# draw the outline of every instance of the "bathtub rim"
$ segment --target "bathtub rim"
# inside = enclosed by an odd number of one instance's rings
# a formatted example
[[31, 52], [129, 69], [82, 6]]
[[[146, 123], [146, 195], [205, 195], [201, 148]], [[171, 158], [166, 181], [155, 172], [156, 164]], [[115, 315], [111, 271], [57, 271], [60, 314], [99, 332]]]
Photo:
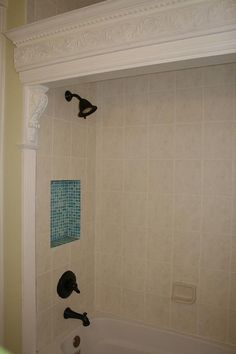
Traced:
[[[233, 345], [217, 341], [213, 339], [201, 337], [202, 336], [180, 332], [176, 330], [160, 327], [155, 326], [151, 324], [145, 324], [139, 321], [124, 319], [120, 318], [107, 314], [100, 315], [95, 315], [90, 318], [91, 324], [99, 322], [109, 321], [114, 322], [122, 323], [145, 329], [149, 329], [152, 331], [157, 331], [161, 334], [172, 335], [182, 339], [187, 338], [195, 342], [196, 341], [202, 344], [208, 344], [216, 347], [219, 349], [226, 349], [231, 351], [236, 354], [236, 345]], [[76, 333], [79, 327], [84, 331], [89, 330], [90, 326], [88, 327], [83, 327], [82, 325], [78, 325], [78, 326], [70, 332], [56, 339], [58, 343], [60, 350], [59, 354], [63, 354], [61, 347], [64, 341], [68, 339], [71, 335], [73, 337]], [[43, 352], [39, 354], [53, 354], [55, 353]]]

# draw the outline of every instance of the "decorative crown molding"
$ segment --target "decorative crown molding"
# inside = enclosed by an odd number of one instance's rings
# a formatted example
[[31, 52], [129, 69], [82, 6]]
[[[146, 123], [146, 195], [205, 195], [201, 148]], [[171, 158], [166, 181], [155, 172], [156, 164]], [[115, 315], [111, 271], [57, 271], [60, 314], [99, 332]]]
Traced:
[[25, 114], [26, 116], [24, 120], [25, 124], [25, 130], [24, 145], [30, 146], [36, 149], [38, 142], [38, 133], [40, 126], [40, 119], [47, 106], [48, 102], [48, 98], [46, 94], [48, 88], [44, 86], [38, 85], [39, 86], [25, 87], [24, 97], [25, 95], [25, 107], [26, 111]]
[[82, 9], [74, 11], [13, 30], [7, 32], [7, 36], [15, 43], [15, 64], [17, 71], [23, 71], [41, 66], [64, 62], [80, 58], [84, 58], [111, 52], [127, 50], [131, 48], [144, 47], [161, 43], [202, 36], [236, 29], [236, 0], [147, 0], [143, 1], [137, 0], [117, 0], [102, 3]]

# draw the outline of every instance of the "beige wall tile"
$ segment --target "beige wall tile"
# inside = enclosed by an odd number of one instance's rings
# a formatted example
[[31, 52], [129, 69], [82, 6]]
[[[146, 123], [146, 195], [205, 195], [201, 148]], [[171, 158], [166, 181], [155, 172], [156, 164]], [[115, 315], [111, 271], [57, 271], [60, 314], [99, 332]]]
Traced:
[[44, 234], [37, 234], [36, 237], [36, 263], [37, 275], [40, 275], [51, 270], [52, 268], [52, 259], [50, 247], [50, 238], [48, 233]]
[[127, 95], [142, 94], [147, 91], [149, 82], [149, 76], [147, 75], [143, 75], [139, 76], [129, 77], [125, 78], [124, 85], [125, 95]]
[[166, 263], [162, 263], [155, 261], [148, 261], [147, 266], [147, 271], [146, 288], [145, 290], [149, 293], [154, 293], [160, 296], [166, 297], [170, 297], [171, 293], [171, 268], [170, 264]]
[[231, 198], [222, 196], [204, 196], [203, 199], [203, 232], [217, 233], [222, 232], [220, 233], [226, 234], [231, 232], [231, 218], [232, 202]]
[[109, 254], [99, 253], [96, 257], [96, 265], [95, 276], [97, 277], [98, 281], [108, 285], [111, 286], [121, 286], [122, 270], [121, 261], [121, 257], [113, 254]]
[[167, 328], [168, 328], [170, 324], [169, 320], [170, 314], [170, 299], [165, 297], [161, 297], [155, 294], [146, 294], [145, 313], [145, 321], [146, 323]]
[[200, 280], [198, 298], [198, 303], [208, 305], [216, 306], [221, 309], [225, 309], [228, 307], [229, 285], [229, 278], [228, 273], [224, 271], [220, 271], [201, 269], [200, 276]]
[[150, 74], [149, 77], [150, 92], [154, 91], [173, 90], [175, 89], [176, 83], [176, 76], [175, 78], [176, 73], [174, 71], [170, 72], [166, 72]]
[[124, 227], [123, 234], [123, 255], [128, 258], [129, 256], [134, 257], [141, 258], [146, 256], [146, 230], [144, 226], [129, 226], [125, 225]]
[[230, 252], [231, 238], [229, 234], [211, 233], [204, 233], [202, 237], [202, 243], [201, 266], [206, 269], [223, 270], [228, 271], [230, 263]]
[[[66, 335], [67, 334], [72, 330], [73, 326], [73, 322], [69, 319], [65, 320], [63, 316], [63, 315], [65, 308], [65, 304], [62, 302], [53, 306], [53, 339], [55, 340], [57, 337]], [[67, 303], [69, 307], [69, 305], [68, 301]]]
[[69, 266], [70, 254], [70, 246], [67, 244], [65, 244], [60, 246], [52, 248], [52, 252], [53, 268], [54, 270], [63, 266]]
[[124, 312], [124, 318], [135, 320], [144, 320], [144, 293], [142, 292], [134, 291], [129, 289], [125, 289], [123, 290], [122, 299], [122, 308]]
[[52, 179], [55, 180], [60, 180], [69, 179], [70, 175], [70, 160], [71, 162], [70, 156], [64, 157], [54, 156], [52, 160]]
[[177, 122], [198, 122], [202, 120], [202, 89], [200, 88], [187, 88], [189, 89], [185, 89], [177, 90], [176, 95], [176, 118]]
[[198, 267], [199, 263], [200, 251], [200, 233], [196, 232], [175, 232], [174, 235], [173, 259], [174, 264], [183, 264], [187, 267], [190, 266], [194, 267]]
[[47, 155], [47, 156], [52, 154], [52, 123], [53, 121], [51, 117], [44, 114], [41, 119], [40, 121], [39, 140], [39, 149], [37, 153], [37, 155]]
[[176, 230], [187, 231], [200, 231], [201, 229], [201, 198], [200, 196], [184, 195], [176, 195], [175, 198], [175, 226]]
[[103, 131], [103, 158], [108, 159], [116, 159], [123, 158], [124, 135], [123, 128], [104, 128]]
[[[151, 93], [148, 98], [149, 99], [148, 104], [149, 120], [149, 124], [153, 125], [161, 123], [170, 123], [174, 122], [175, 116], [175, 96], [174, 91], [161, 91], [159, 92]], [[145, 106], [146, 113], [145, 111], [144, 113], [146, 117], [147, 111], [147, 106]]]
[[174, 130], [172, 125], [160, 125], [156, 126], [150, 126], [149, 129], [149, 158], [154, 159], [169, 159], [173, 158], [174, 146]]
[[36, 197], [38, 198], [42, 198], [42, 194], [43, 194], [43, 198], [47, 199], [50, 189], [50, 183], [52, 170], [51, 166], [51, 158], [49, 157], [38, 155], [37, 157], [36, 186]]
[[163, 193], [171, 194], [173, 191], [173, 160], [150, 160], [149, 163], [149, 183], [148, 187], [149, 192], [155, 191], [156, 193], [165, 194]]
[[85, 158], [87, 154], [87, 133], [87, 128], [81, 126], [80, 124], [76, 123], [72, 123], [71, 127], [72, 131], [72, 137], [71, 155], [74, 157], [81, 158]]
[[207, 86], [212, 86], [226, 84], [233, 84], [235, 81], [235, 64], [224, 64], [222, 65], [208, 66], [204, 68], [203, 69], [204, 81], [204, 85]]
[[51, 309], [47, 309], [46, 311], [40, 313], [37, 318], [37, 347], [39, 350], [45, 347], [51, 343], [52, 341], [52, 311]]
[[168, 229], [171, 227], [173, 219], [173, 199], [172, 195], [167, 195], [161, 194], [151, 193], [149, 194], [148, 207], [148, 223], [149, 227], [154, 228], [155, 226], [158, 230], [161, 229]]
[[69, 178], [72, 179], [77, 179], [81, 181], [81, 187], [82, 189], [86, 189], [86, 168], [87, 162], [85, 158], [79, 158], [74, 157], [70, 158], [69, 174]]
[[177, 89], [182, 89], [198, 87], [202, 87], [203, 85], [203, 69], [201, 68], [192, 68], [194, 69], [189, 69], [181, 70], [176, 72], [176, 85]]
[[127, 127], [125, 131], [125, 157], [129, 159], [145, 159], [147, 155], [147, 131], [146, 127], [142, 126], [137, 127], [133, 126], [131, 127]]
[[102, 162], [103, 166], [102, 175], [102, 187], [104, 191], [122, 191], [123, 189], [124, 169], [124, 164], [123, 160], [103, 160]]
[[205, 194], [232, 195], [232, 161], [228, 160], [208, 160], [204, 161], [203, 172], [203, 193]]
[[71, 124], [68, 122], [56, 119], [53, 119], [53, 153], [54, 155], [65, 156], [69, 156], [71, 152]]
[[232, 124], [229, 122], [217, 122], [213, 123], [204, 123], [204, 142], [203, 147], [204, 159], [232, 159]]
[[100, 230], [96, 229], [96, 240], [97, 238], [96, 247], [97, 251], [104, 252], [102, 253], [108, 254], [112, 254], [121, 255], [122, 253], [122, 241], [123, 239], [122, 228], [120, 224], [110, 224], [110, 222], [109, 221], [105, 221], [101, 226]]
[[173, 267], [172, 272], [173, 270], [173, 281], [180, 282], [184, 282], [192, 284], [198, 284], [199, 280], [199, 268], [198, 266], [186, 265], [182, 260], [181, 264], [174, 264]]
[[194, 123], [190, 124], [178, 124], [176, 125], [175, 136], [175, 157], [178, 159], [200, 159], [202, 156], [202, 127], [200, 123]]
[[77, 115], [78, 109], [78, 105], [79, 101], [75, 98], [73, 98], [69, 103], [65, 98], [65, 94], [66, 90], [70, 90], [73, 94], [75, 92], [73, 87], [67, 88], [61, 87], [63, 88], [60, 88], [54, 89], [54, 110], [53, 114], [57, 119], [70, 120], [74, 117], [74, 113], [76, 112], [76, 117]]
[[127, 126], [132, 125], [146, 125], [147, 123], [147, 111], [148, 107], [147, 94], [145, 91], [142, 91], [142, 94], [132, 95], [134, 94], [129, 93], [129, 95], [125, 96], [125, 123]]
[[145, 262], [144, 257], [140, 259], [140, 258], [136, 257], [136, 255], [132, 255], [132, 256], [124, 258], [123, 261], [123, 279], [122, 286], [126, 289], [128, 289], [136, 291], [144, 291], [145, 289]]
[[101, 311], [110, 313], [115, 314], [121, 314], [121, 305], [122, 297], [121, 288], [117, 287], [113, 287], [108, 285], [107, 284], [105, 288], [103, 283], [97, 283], [95, 296], [96, 306], [97, 310], [101, 310]]
[[168, 264], [171, 260], [172, 252], [172, 234], [171, 230], [165, 229], [158, 229], [154, 227], [155, 228], [150, 228], [148, 231], [147, 252], [147, 259], [150, 260], [155, 260], [158, 262], [168, 262]]
[[218, 307], [216, 307], [209, 305], [199, 305], [198, 308], [198, 333], [200, 336], [207, 337], [211, 339], [220, 341], [224, 341], [226, 340], [227, 328], [227, 315], [226, 311]]
[[101, 108], [101, 112], [102, 122], [104, 127], [116, 127], [123, 126], [124, 124], [124, 116], [125, 112], [124, 105], [124, 100], [123, 95], [119, 94], [120, 95], [108, 96], [102, 97], [100, 102]]
[[201, 192], [201, 161], [199, 160], [179, 160], [175, 162], [175, 193], [178, 194], [200, 194]]
[[124, 190], [127, 192], [145, 192], [147, 188], [147, 162], [146, 160], [130, 159], [125, 161], [125, 173], [124, 186]]
[[120, 79], [118, 78], [119, 79], [107, 80], [98, 82], [97, 85], [98, 92], [100, 93], [102, 100], [104, 96], [105, 97], [118, 96], [124, 95], [124, 87], [125, 79], [121, 78]]
[[172, 303], [171, 308], [171, 327], [176, 330], [182, 332], [186, 333], [195, 334], [197, 330], [197, 308], [195, 304], [193, 305], [189, 305], [177, 303]]
[[204, 91], [205, 98], [204, 101], [204, 120], [209, 121], [218, 121], [235, 120], [235, 93], [234, 91], [235, 87], [229, 85], [225, 86], [221, 85], [223, 86], [209, 87], [205, 88]]
[[120, 224], [121, 221], [123, 216], [123, 206], [124, 204], [122, 196], [119, 192], [105, 192], [101, 194], [103, 198], [102, 205], [102, 219], [104, 223], [108, 219], [110, 223], [119, 224]]
[[147, 204], [146, 197], [145, 193], [124, 193], [124, 221], [125, 225], [136, 226], [143, 226], [146, 224], [147, 212]]
[[36, 281], [37, 297], [37, 311], [40, 312], [45, 310], [52, 306], [52, 297], [53, 293], [52, 282], [52, 274], [51, 272], [47, 272], [38, 277], [37, 277]]

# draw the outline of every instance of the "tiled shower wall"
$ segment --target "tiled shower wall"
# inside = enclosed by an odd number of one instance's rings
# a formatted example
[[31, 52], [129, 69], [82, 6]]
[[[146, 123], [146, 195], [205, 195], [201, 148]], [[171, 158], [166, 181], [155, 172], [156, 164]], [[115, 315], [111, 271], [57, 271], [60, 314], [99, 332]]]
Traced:
[[[74, 311], [93, 313], [94, 301], [94, 224], [95, 150], [96, 140], [95, 123], [96, 115], [90, 120], [77, 119], [78, 101], [74, 99], [68, 103], [64, 97], [64, 92], [70, 87], [53, 89], [49, 90], [49, 104], [46, 112], [41, 120], [40, 138], [39, 140], [40, 148], [37, 153], [37, 182], [36, 205], [36, 237], [37, 279], [37, 338], [39, 353], [46, 346], [54, 342], [57, 337], [69, 333], [74, 326], [78, 326], [78, 321], [64, 320], [63, 315], [64, 309], [69, 305]], [[81, 180], [81, 201], [82, 207], [80, 240], [50, 249], [50, 180], [69, 180]], [[81, 291], [79, 295], [75, 294], [64, 300], [59, 298], [56, 291], [57, 283], [61, 275], [67, 270], [71, 270], [76, 273], [79, 287]], [[95, 101], [93, 85], [83, 85], [83, 87], [74, 87], [70, 89], [93, 101]]]
[[[235, 64], [231, 64], [126, 78], [98, 83], [98, 105], [100, 114], [97, 120], [96, 205], [95, 277], [96, 281], [95, 306], [98, 311], [160, 327], [170, 328], [224, 342], [236, 343], [236, 134], [235, 91], [236, 83]], [[171, 301], [172, 282], [184, 282], [197, 285], [197, 302], [192, 305], [178, 304]]]
[[[169, 328], [221, 341], [236, 344], [236, 112], [236, 70], [234, 64], [216, 66], [107, 81], [75, 87], [73, 90], [98, 105], [98, 111], [87, 120], [77, 119], [77, 102], [67, 103], [64, 99], [64, 89], [51, 90], [49, 96], [49, 106], [41, 122], [40, 149], [37, 156], [37, 277], [38, 347], [42, 348], [78, 325], [77, 321], [64, 320], [61, 315], [68, 304], [75, 310], [92, 313], [94, 309], [100, 312], [160, 327]], [[49, 179], [81, 179], [82, 213], [81, 239], [70, 244], [50, 249], [49, 230]], [[61, 301], [56, 294], [56, 284], [62, 273], [70, 268], [78, 275], [81, 294]], [[197, 285], [197, 302], [192, 305], [177, 304], [171, 301], [172, 284], [179, 281]], [[94, 249], [94, 217], [96, 234]]]

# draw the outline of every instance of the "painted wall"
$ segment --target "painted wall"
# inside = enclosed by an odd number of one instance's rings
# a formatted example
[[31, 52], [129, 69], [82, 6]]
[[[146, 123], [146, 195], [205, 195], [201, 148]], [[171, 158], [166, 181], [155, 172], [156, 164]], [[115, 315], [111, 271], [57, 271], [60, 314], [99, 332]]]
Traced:
[[100, 2], [105, 0], [28, 0], [27, 3], [27, 21], [28, 23], [36, 21], [69, 11], [87, 6]]
[[[47, 110], [41, 120], [41, 125], [39, 142], [40, 147], [37, 153], [36, 229], [37, 301], [37, 346], [39, 353], [43, 352], [44, 348], [53, 343], [59, 337], [66, 334], [79, 325], [78, 321], [63, 318], [63, 313], [66, 307], [70, 307], [75, 311], [82, 313], [87, 312], [89, 317], [93, 315], [94, 307], [94, 224], [95, 202], [95, 158], [96, 136], [96, 113], [86, 120], [77, 117], [78, 111], [78, 101], [74, 99], [68, 103], [63, 96], [68, 88], [93, 102], [97, 102], [93, 84], [88, 85], [62, 88], [58, 88], [49, 92], [49, 104]], [[80, 239], [54, 248], [50, 248], [50, 180], [66, 180], [68, 179], [79, 179], [81, 183], [81, 234]], [[73, 293], [68, 299], [61, 299], [57, 294], [57, 283], [62, 274], [67, 270], [71, 270], [76, 274], [81, 294]]]
[[[22, 88], [14, 68], [13, 61], [13, 47], [7, 40], [6, 49], [6, 90], [4, 136], [4, 280], [4, 293], [5, 297], [4, 310], [5, 311], [4, 320], [5, 329], [4, 334], [4, 345], [15, 354], [21, 353], [21, 153], [17, 146], [21, 141], [22, 109]], [[11, 0], [8, 2], [7, 21], [7, 28], [11, 28], [25, 23], [25, 4], [24, 0]]]
[[[236, 343], [236, 125], [235, 64], [224, 65], [170, 72], [98, 83], [98, 105], [100, 114], [97, 123], [96, 215], [95, 276], [96, 283], [95, 304], [96, 310], [159, 327], [168, 328], [224, 342]], [[171, 300], [173, 282], [184, 282], [197, 286], [197, 302], [192, 305], [176, 303]]]

